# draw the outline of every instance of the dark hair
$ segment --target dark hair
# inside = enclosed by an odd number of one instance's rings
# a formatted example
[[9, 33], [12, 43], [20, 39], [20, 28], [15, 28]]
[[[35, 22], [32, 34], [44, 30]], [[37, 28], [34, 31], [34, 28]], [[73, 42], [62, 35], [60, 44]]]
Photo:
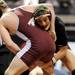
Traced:
[[52, 16], [51, 13], [47, 7], [43, 5], [42, 5], [38, 7], [37, 7], [34, 12], [33, 15], [34, 19], [34, 23], [37, 25], [38, 25], [37, 20], [36, 22], [35, 18], [45, 14], [50, 14], [51, 18], [50, 16], [49, 19], [50, 21]]
[[48, 9], [46, 6], [42, 5], [38, 7], [37, 7], [34, 12], [33, 16], [36, 17], [41, 16], [39, 15], [43, 15], [49, 12], [47, 11]]

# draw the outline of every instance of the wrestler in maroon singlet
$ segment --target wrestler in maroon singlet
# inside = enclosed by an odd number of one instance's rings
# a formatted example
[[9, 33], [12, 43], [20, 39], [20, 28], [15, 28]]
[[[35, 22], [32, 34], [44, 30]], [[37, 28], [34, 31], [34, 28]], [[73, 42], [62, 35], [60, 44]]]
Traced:
[[25, 35], [30, 39], [31, 43], [31, 47], [26, 53], [25, 52], [21, 58], [29, 67], [34, 61], [39, 59], [43, 59], [44, 62], [48, 62], [53, 56], [53, 54], [56, 48], [55, 49], [55, 44], [52, 38], [48, 32], [44, 31], [39, 28], [35, 26], [29, 25], [28, 22], [32, 16], [32, 13], [25, 11], [23, 11], [23, 10], [19, 8], [19, 9], [15, 11], [16, 15], [18, 15], [19, 19], [19, 24], [18, 31], [19, 31]]

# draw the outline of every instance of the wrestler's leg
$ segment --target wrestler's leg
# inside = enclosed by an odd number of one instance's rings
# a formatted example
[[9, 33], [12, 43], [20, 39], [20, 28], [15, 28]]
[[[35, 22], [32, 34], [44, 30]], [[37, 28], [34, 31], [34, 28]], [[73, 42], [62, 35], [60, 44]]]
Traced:
[[28, 70], [28, 66], [19, 58], [16, 56], [14, 58], [5, 72], [5, 75], [19, 75], [25, 71]]
[[75, 68], [75, 56], [72, 52], [71, 50], [67, 49], [65, 56], [62, 58], [62, 62], [67, 66], [70, 71], [73, 71]]

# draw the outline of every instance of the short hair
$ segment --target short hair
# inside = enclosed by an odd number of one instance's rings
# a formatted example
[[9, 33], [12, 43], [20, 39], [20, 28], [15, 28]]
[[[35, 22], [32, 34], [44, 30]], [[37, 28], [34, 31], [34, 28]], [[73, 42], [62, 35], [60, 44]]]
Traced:
[[33, 14], [34, 17], [36, 17], [49, 13], [51, 12], [49, 12], [47, 7], [43, 5], [39, 5], [41, 6], [38, 6], [35, 10]]

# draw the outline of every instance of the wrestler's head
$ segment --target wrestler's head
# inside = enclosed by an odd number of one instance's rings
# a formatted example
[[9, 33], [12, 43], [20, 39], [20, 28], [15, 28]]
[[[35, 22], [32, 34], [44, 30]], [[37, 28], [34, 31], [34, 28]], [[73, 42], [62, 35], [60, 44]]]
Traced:
[[36, 25], [45, 30], [49, 30], [50, 29], [51, 21], [50, 23], [51, 19], [51, 14], [49, 9], [45, 6], [41, 5], [42, 6], [37, 7], [34, 13], [34, 20]]

